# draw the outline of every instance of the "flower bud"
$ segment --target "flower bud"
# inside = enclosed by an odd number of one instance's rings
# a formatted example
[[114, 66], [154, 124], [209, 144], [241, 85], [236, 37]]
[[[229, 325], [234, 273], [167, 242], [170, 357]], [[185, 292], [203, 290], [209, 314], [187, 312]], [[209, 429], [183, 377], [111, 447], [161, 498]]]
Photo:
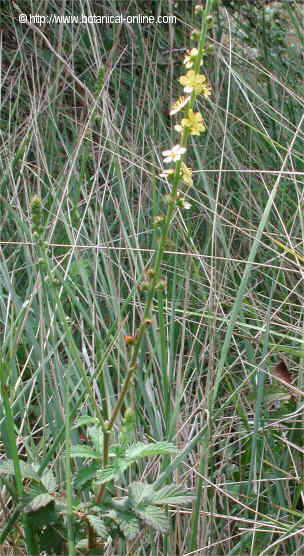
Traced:
[[130, 346], [134, 345], [136, 341], [136, 336], [134, 335], [125, 335], [124, 338], [125, 345]]
[[129, 407], [125, 410], [124, 417], [124, 421], [127, 423], [133, 423], [135, 418], [135, 412], [133, 408]]
[[161, 226], [164, 221], [165, 217], [163, 215], [159, 215], [154, 218], [154, 227], [156, 228]]
[[197, 15], [201, 15], [203, 12], [204, 8], [202, 4], [197, 4], [194, 9], [195, 14]]
[[200, 31], [198, 29], [194, 29], [191, 33], [190, 38], [191, 40], [196, 42], [197, 41], [199, 40], [200, 36]]

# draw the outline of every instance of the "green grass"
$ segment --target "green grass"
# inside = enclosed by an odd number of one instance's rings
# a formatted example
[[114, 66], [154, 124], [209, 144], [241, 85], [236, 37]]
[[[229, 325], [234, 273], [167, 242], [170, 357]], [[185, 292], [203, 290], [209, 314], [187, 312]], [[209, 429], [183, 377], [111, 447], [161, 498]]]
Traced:
[[[23, 13], [71, 14], [89, 13], [170, 14], [178, 15], [177, 24], [116, 26], [61, 24], [31, 27], [19, 24], [17, 4], [2, 6], [0, 169], [0, 318], [1, 352], [0, 538], [3, 554], [37, 554], [37, 530], [46, 553], [86, 554], [75, 546], [79, 538], [96, 534], [85, 508], [98, 489], [89, 479], [108, 462], [102, 438], [114, 410], [133, 356], [123, 337], [134, 335], [143, 322], [147, 299], [140, 288], [145, 270], [153, 264], [160, 240], [153, 219], [164, 212], [163, 196], [169, 192], [167, 181], [158, 177], [163, 168], [161, 152], [178, 142], [174, 126], [179, 117], [169, 118], [170, 104], [183, 92], [177, 78], [182, 74], [184, 53], [191, 46], [190, 31], [201, 24], [194, 12], [195, 2], [116, 2], [67, 2], [64, 8], [53, 0], [44, 8], [23, 1]], [[303, 100], [301, 48], [304, 36], [299, 3], [281, 3], [280, 12], [263, 18], [263, 10], [250, 9], [258, 26], [252, 30], [244, 6], [241, 16], [217, 3], [213, 7], [214, 24], [207, 31], [207, 43], [214, 46], [202, 66], [213, 88], [210, 99], [198, 97], [197, 104], [204, 117], [208, 131], [188, 141], [187, 164], [193, 168], [194, 185], [183, 192], [192, 209], [174, 213], [159, 271], [168, 286], [152, 295], [152, 325], [144, 329], [136, 360], [137, 368], [122, 407], [135, 409], [135, 421], [128, 424], [120, 413], [114, 424], [110, 442], [119, 444], [124, 434], [130, 442], [159, 443], [159, 451], [130, 465], [119, 480], [108, 484], [103, 495], [127, 496], [129, 484], [140, 481], [154, 484], [158, 490], [175, 484], [194, 497], [192, 504], [162, 504], [170, 518], [170, 530], [165, 532], [142, 526], [132, 540], [123, 539], [117, 527], [99, 554], [180, 555], [191, 554], [224, 555], [301, 554], [303, 519], [303, 247]], [[293, 396], [270, 372], [282, 356], [288, 362], [297, 396]], [[32, 200], [36, 194], [42, 203], [40, 230], [34, 235]], [[34, 512], [30, 501], [47, 490], [56, 496], [56, 507], [46, 495]], [[86, 460], [79, 456], [78, 445], [88, 450]], [[65, 512], [65, 522], [57, 520], [60, 509]], [[102, 520], [110, 508], [99, 507]]]

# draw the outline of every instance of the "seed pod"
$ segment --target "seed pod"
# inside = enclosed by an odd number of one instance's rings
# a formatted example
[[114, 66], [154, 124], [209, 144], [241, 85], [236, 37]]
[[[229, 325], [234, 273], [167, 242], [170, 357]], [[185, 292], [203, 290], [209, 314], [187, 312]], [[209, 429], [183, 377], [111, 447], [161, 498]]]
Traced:
[[132, 335], [128, 335], [124, 336], [124, 341], [127, 346], [131, 345], [135, 345], [134, 344], [136, 340], [136, 336]]

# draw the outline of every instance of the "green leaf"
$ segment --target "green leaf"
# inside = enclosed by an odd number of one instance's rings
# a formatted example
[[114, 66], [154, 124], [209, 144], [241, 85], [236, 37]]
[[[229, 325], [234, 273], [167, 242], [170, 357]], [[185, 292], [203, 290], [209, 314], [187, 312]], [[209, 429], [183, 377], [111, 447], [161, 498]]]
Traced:
[[127, 539], [132, 540], [137, 535], [140, 530], [140, 523], [139, 519], [135, 516], [133, 512], [124, 510], [118, 508], [112, 510], [107, 513], [107, 517], [115, 522], [119, 527]]
[[100, 426], [99, 425], [95, 425], [91, 427], [88, 427], [87, 432], [87, 433], [91, 440], [96, 450], [100, 453], [102, 453], [103, 449], [103, 433]]
[[140, 530], [140, 523], [138, 519], [130, 512], [122, 512], [124, 513], [119, 513], [119, 515], [117, 519], [118, 524], [121, 530], [127, 539], [130, 540], [134, 539], [139, 532]]
[[189, 494], [185, 491], [179, 487], [175, 485], [167, 485], [162, 488], [158, 490], [154, 491], [153, 498], [152, 496], [151, 501], [155, 504], [186, 504], [192, 502], [195, 496]]
[[109, 501], [109, 506], [118, 512], [122, 512], [129, 511], [130, 505], [129, 500], [127, 496], [123, 497], [118, 499], [112, 498], [110, 502]]
[[99, 459], [101, 458], [101, 454], [97, 452], [92, 448], [90, 446], [82, 445], [73, 445], [70, 451], [70, 457], [74, 457], [95, 459]]
[[7, 460], [0, 463], [0, 475], [13, 475], [14, 473], [14, 466], [12, 460]]
[[153, 485], [141, 482], [135, 482], [130, 485], [128, 492], [128, 500], [136, 515], [148, 525], [159, 531], [164, 533], [168, 531], [169, 527], [169, 520], [164, 510], [152, 504], [166, 504], [187, 503], [193, 500], [193, 496], [188, 495], [185, 491], [175, 485], [168, 485], [155, 492]]
[[129, 487], [128, 491], [128, 495], [130, 502], [133, 507], [143, 504], [145, 505], [150, 504], [153, 500], [154, 494], [153, 485], [145, 483], [139, 482], [133, 482]]
[[63, 525], [63, 520], [59, 518], [54, 525], [48, 525], [39, 532], [40, 553], [45, 553], [48, 555], [53, 555], [64, 554], [64, 537], [65, 531]]
[[169, 520], [164, 510], [153, 505], [149, 505], [142, 508], [134, 508], [134, 511], [139, 518], [147, 525], [162, 533], [167, 533], [169, 530]]
[[108, 532], [104, 523], [101, 519], [96, 516], [92, 515], [88, 515], [87, 518], [90, 524], [99, 537], [106, 537], [108, 536]]
[[97, 485], [102, 484], [104, 484], [119, 477], [120, 473], [115, 466], [109, 466], [105, 468], [100, 470], [96, 473], [96, 483]]
[[52, 471], [50, 469], [43, 473], [43, 474], [40, 479], [42, 484], [49, 493], [51, 493], [55, 492], [57, 486], [56, 481], [56, 479]]
[[162, 455], [174, 455], [179, 451], [172, 443], [164, 442], [158, 442], [154, 443], [146, 444], [140, 442], [135, 444], [136, 445], [131, 446], [126, 450], [125, 457], [130, 460], [135, 461], [140, 458], [149, 456]]
[[47, 493], [39, 495], [35, 497], [24, 507], [24, 511], [27, 516], [27, 523], [33, 530], [40, 531], [46, 527], [53, 525], [60, 520], [63, 521], [59, 513], [56, 508], [54, 498]]
[[97, 471], [96, 476], [96, 484], [103, 484], [112, 480], [118, 479], [121, 475], [132, 463], [132, 461], [128, 461], [121, 459], [117, 459], [113, 465], [110, 465], [103, 469]]
[[83, 416], [74, 424], [72, 428], [75, 429], [77, 428], [86, 426], [90, 424], [96, 424], [98, 423], [98, 419], [94, 417], [87, 416]]
[[100, 464], [96, 462], [94, 462], [89, 465], [81, 468], [76, 474], [74, 477], [73, 485], [75, 489], [78, 489], [84, 485], [89, 481], [90, 481], [95, 478], [97, 470], [99, 469]]
[[[38, 481], [40, 480], [40, 478], [33, 468], [33, 466], [32, 465], [22, 461], [20, 461], [20, 466], [21, 474], [23, 478], [32, 479]], [[0, 463], [0, 475], [15, 475], [14, 465], [13, 464], [12, 460], [7, 460]]]
[[54, 503], [54, 499], [51, 495], [47, 493], [42, 493], [44, 494], [40, 494], [34, 498], [31, 502], [24, 507], [23, 511], [26, 513], [35, 512], [40, 509], [43, 508], [52, 502]]

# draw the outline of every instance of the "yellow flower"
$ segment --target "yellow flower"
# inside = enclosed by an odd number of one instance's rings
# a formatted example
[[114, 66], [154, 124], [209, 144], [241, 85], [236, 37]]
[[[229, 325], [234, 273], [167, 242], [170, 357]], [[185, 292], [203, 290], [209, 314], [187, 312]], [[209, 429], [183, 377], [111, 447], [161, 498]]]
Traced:
[[162, 153], [165, 158], [164, 159], [164, 163], [169, 163], [178, 161], [181, 157], [186, 151], [186, 149], [178, 144], [177, 144], [169, 150], [163, 151]]
[[170, 112], [170, 116], [171, 116], [177, 113], [184, 108], [184, 107], [188, 102], [190, 100], [190, 96], [184, 97], [185, 96], [181, 96], [172, 104]]
[[192, 169], [186, 166], [186, 165], [183, 161], [181, 164], [181, 172], [183, 181], [189, 186], [192, 186], [193, 184], [192, 173]]
[[202, 95], [206, 98], [208, 98], [211, 94], [212, 91], [210, 86], [206, 83], [203, 88], [202, 93]]
[[183, 86], [184, 84], [184, 92], [186, 93], [190, 93], [195, 92], [195, 94], [199, 94], [203, 91], [206, 86], [205, 84], [206, 80], [205, 76], [201, 74], [197, 74], [194, 70], [189, 70], [186, 74], [180, 77], [179, 81]]
[[175, 174], [175, 170], [173, 168], [169, 168], [169, 169], [163, 171], [159, 176], [159, 177], [168, 178], [170, 175], [174, 175]]
[[189, 109], [187, 116], [187, 117], [182, 119], [181, 121], [181, 125], [184, 129], [184, 127], [189, 128], [189, 131], [191, 135], [198, 135], [206, 129], [203, 122], [203, 118], [200, 112], [198, 112], [194, 113], [192, 109]]
[[[199, 52], [197, 48], [192, 48], [192, 49], [187, 51], [183, 62], [187, 69], [188, 69], [192, 68], [195, 62]], [[201, 66], [203, 62], [201, 60], [200, 64]]]

